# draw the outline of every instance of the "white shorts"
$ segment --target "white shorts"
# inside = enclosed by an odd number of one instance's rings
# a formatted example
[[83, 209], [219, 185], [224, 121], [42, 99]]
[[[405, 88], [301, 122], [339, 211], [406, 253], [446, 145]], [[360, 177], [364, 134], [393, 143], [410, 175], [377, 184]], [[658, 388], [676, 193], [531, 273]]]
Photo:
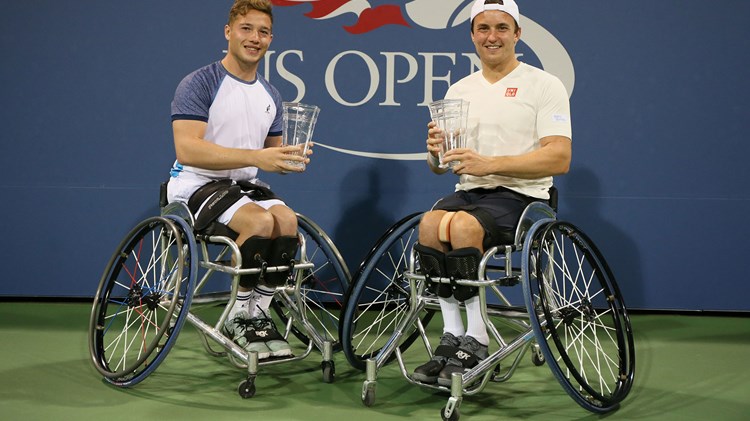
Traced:
[[[234, 215], [239, 209], [241, 207], [249, 203], [253, 203], [267, 210], [271, 207], [277, 205], [286, 205], [283, 201], [278, 199], [274, 199], [259, 201], [254, 201], [243, 195], [239, 200], [232, 205], [217, 218], [217, 222], [228, 225]], [[195, 216], [196, 220], [200, 213], [205, 202], [204, 203]]]

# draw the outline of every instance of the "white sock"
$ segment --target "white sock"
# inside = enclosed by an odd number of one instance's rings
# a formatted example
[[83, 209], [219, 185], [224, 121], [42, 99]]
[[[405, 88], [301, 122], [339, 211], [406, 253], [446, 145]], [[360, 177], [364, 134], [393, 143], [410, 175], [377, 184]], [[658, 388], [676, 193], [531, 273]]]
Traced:
[[444, 324], [443, 333], [450, 333], [457, 337], [463, 336], [465, 332], [460, 310], [459, 303], [453, 296], [446, 298], [438, 297], [441, 309]]
[[481, 315], [479, 298], [478, 295], [464, 301], [466, 307], [467, 317], [467, 336], [471, 336], [483, 345], [487, 346], [489, 343], [489, 337], [483, 320]]
[[244, 312], [250, 315], [250, 310], [254, 305], [251, 298], [252, 291], [248, 291], [242, 292], [238, 291], [237, 293], [236, 300], [228, 316], [230, 320], [235, 317], [239, 312]]
[[264, 315], [270, 317], [269, 308], [274, 296], [275, 289], [270, 288], [258, 285], [252, 292], [252, 299], [254, 302], [250, 314], [251, 318], [259, 317]]

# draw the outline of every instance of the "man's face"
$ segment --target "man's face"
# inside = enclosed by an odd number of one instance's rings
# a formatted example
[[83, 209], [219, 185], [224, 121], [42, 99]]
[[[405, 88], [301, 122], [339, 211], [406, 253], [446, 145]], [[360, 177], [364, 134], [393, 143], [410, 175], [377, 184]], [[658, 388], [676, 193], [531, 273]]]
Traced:
[[229, 25], [225, 25], [225, 36], [228, 41], [228, 53], [240, 64], [246, 66], [253, 66], [258, 64], [265, 54], [269, 47], [272, 39], [272, 25], [270, 17], [266, 14], [255, 10], [250, 10], [246, 15], [238, 17]]
[[477, 15], [474, 20], [474, 27], [471, 37], [481, 61], [487, 64], [495, 64], [500, 63], [515, 57], [515, 45], [520, 37], [520, 27], [516, 32], [516, 25], [513, 17], [504, 12], [496, 10], [488, 10]]

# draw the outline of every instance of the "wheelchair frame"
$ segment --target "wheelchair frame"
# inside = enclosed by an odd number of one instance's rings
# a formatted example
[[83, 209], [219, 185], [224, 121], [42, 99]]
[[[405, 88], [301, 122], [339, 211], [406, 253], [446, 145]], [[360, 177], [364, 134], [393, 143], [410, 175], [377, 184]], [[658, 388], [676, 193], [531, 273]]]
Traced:
[[[418, 273], [419, 262], [413, 247], [421, 214], [412, 214], [392, 226], [376, 245], [351, 283], [342, 317], [340, 336], [346, 357], [352, 366], [367, 372], [360, 397], [366, 406], [374, 405], [378, 370], [393, 359], [397, 360], [400, 372], [409, 383], [426, 388], [450, 392], [451, 396], [440, 414], [444, 420], [457, 420], [463, 396], [479, 393], [490, 382], [503, 382], [511, 378], [527, 350], [532, 349], [532, 363], [538, 366], [546, 363], [565, 390], [579, 405], [597, 414], [614, 410], [630, 391], [634, 377], [635, 355], [631, 326], [625, 305], [613, 275], [598, 249], [581, 230], [569, 223], [558, 221], [554, 209], [540, 202], [534, 202], [525, 209], [517, 226], [514, 244], [492, 248], [486, 251], [480, 263], [478, 280], [430, 278], [434, 282], [478, 287], [482, 317], [497, 350], [463, 374], [453, 373], [450, 387], [424, 383], [413, 378], [407, 368], [403, 354], [417, 338], [422, 338], [429, 357], [434, 355], [425, 328], [439, 308], [438, 298], [426, 289], [424, 276]], [[519, 284], [523, 286], [524, 306], [513, 305], [501, 289]], [[506, 340], [491, 321], [501, 322], [517, 334], [513, 338]], [[499, 363], [514, 355], [511, 365], [503, 370]], [[488, 290], [499, 303], [488, 302]], [[522, 259], [520, 269], [513, 259], [519, 255]]]
[[[242, 269], [242, 257], [238, 246], [231, 238], [220, 235], [209, 236], [193, 233], [194, 217], [183, 203], [173, 203], [162, 207], [161, 215], [145, 219], [136, 225], [124, 238], [110, 260], [102, 276], [94, 301], [89, 324], [89, 351], [94, 366], [107, 382], [119, 387], [132, 387], [142, 381], [158, 367], [174, 344], [185, 320], [196, 327], [206, 350], [210, 355], [228, 358], [235, 367], [247, 370], [246, 379], [239, 384], [238, 393], [244, 398], [253, 397], [256, 391], [255, 382], [259, 367], [300, 360], [308, 357], [314, 347], [322, 353], [321, 368], [324, 382], [334, 382], [335, 368], [332, 353], [341, 347], [338, 338], [338, 313], [328, 307], [342, 303], [350, 278], [349, 270], [336, 247], [322, 229], [303, 215], [297, 213], [300, 244], [298, 257], [292, 265]], [[222, 333], [221, 328], [236, 297], [239, 277], [246, 274], [256, 274], [263, 270], [270, 272], [291, 271], [287, 284], [276, 287], [272, 308], [285, 327], [283, 335], [286, 340], [295, 335], [306, 347], [302, 355], [259, 360], [257, 352], [247, 352]], [[215, 324], [208, 323], [189, 311], [194, 299], [215, 272], [228, 274], [232, 277], [229, 301]], [[209, 339], [218, 344], [222, 349], [214, 350]], [[217, 246], [219, 250], [212, 259], [211, 252]], [[200, 269], [206, 270], [198, 281]], [[309, 243], [316, 247], [310, 254]]]

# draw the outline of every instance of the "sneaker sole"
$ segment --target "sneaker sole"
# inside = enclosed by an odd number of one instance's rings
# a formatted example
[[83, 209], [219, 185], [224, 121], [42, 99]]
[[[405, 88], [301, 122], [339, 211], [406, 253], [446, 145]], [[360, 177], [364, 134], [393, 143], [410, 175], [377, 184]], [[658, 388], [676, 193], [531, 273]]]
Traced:
[[286, 349], [288, 350], [284, 350], [272, 351], [270, 352], [270, 356], [275, 357], [282, 357], [293, 356], [291, 349]]
[[[450, 379], [446, 379], [437, 377], [437, 384], [441, 386], [447, 387], [451, 387], [452, 385], [452, 380]], [[464, 384], [463, 386], [465, 387], [470, 386], [474, 384], [478, 381], [482, 379], [480, 378], [469, 384]]]
[[[261, 350], [254, 350], [258, 355], [259, 360], [271, 358], [272, 354], [269, 349], [268, 351]], [[222, 329], [220, 333], [230, 340], [233, 336], [233, 332], [230, 332], [224, 329]], [[248, 354], [252, 351], [247, 349], [243, 348]], [[232, 342], [241, 347], [243, 347], [237, 343], [238, 342], [232, 341]]]
[[417, 373], [413, 373], [412, 376], [413, 379], [423, 383], [433, 384], [437, 382], [437, 376], [432, 377], [423, 375]]
[[245, 345], [244, 350], [249, 353], [252, 352], [257, 352], [259, 360], [264, 359], [271, 357], [272, 353], [271, 349], [266, 346], [264, 342], [252, 342]]
[[272, 357], [286, 357], [293, 356], [292, 350], [288, 342], [281, 340], [272, 340], [264, 343], [269, 350]]
[[258, 354], [258, 358], [259, 360], [266, 359], [270, 358], [272, 354], [271, 352], [260, 351], [252, 350], [247, 350], [245, 351], [249, 354], [251, 352], [255, 352]]
[[441, 378], [437, 379], [437, 384], [441, 385], [442, 386], [450, 387], [452, 385], [452, 381], [451, 380], [443, 379], [439, 379]]

